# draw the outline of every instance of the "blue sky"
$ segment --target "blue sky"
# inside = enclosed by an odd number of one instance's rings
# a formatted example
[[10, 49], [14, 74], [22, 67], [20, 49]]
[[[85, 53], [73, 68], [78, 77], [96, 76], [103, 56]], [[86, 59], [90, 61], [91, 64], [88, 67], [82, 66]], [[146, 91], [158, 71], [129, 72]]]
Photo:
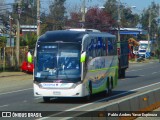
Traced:
[[[135, 12], [136, 12], [140, 13], [143, 9], [148, 8], [148, 7], [151, 3], [153, 1], [158, 4], [160, 4], [160, 0], [120, 0], [121, 2], [122, 3], [129, 7], [132, 6], [136, 6], [136, 8], [132, 10]], [[87, 7], [94, 6], [103, 6], [106, 0], [86, 0], [86, 3]], [[78, 5], [76, 6], [81, 6], [81, 4], [83, 0], [66, 0], [67, 2], [67, 6]], [[46, 2], [50, 0], [40, 0], [43, 8], [48, 6], [48, 2]], [[12, 3], [15, 1], [13, 0], [4, 0], [8, 3]], [[88, 2], [89, 1], [91, 2]]]

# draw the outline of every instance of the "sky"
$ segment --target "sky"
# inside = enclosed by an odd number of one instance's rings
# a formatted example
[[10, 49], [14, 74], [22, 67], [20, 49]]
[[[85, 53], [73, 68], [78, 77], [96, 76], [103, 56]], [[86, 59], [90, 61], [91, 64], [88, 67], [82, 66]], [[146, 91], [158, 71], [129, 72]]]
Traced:
[[[160, 0], [121, 0], [119, 1], [127, 7], [137, 6], [135, 7], [137, 8], [131, 9], [134, 11], [132, 12], [141, 13], [143, 9], [148, 8], [149, 4], [150, 6], [152, 1], [153, 3], [153, 1], [158, 4], [160, 4]], [[106, 0], [86, 0], [86, 5], [87, 7], [96, 6], [102, 7], [104, 4]], [[66, 0], [67, 2], [66, 6], [69, 6], [76, 5], [80, 7], [83, 0]], [[50, 0], [40, 0], [41, 2], [42, 8], [44, 8], [48, 7], [48, 2], [46, 2]], [[12, 3], [15, 1], [13, 0], [5, 0], [7, 4], [8, 3]]]

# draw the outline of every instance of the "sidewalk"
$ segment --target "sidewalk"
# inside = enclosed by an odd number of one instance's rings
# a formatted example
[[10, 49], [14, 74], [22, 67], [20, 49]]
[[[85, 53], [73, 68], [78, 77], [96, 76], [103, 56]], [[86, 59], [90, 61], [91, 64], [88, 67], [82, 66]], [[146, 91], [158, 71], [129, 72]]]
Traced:
[[159, 62], [159, 60], [157, 59], [145, 59], [139, 62], [135, 61], [133, 61], [129, 60], [129, 63], [142, 63], [155, 62]]
[[8, 92], [17, 90], [22, 89], [24, 89], [31, 88], [33, 83], [33, 76], [32, 74], [28, 74], [23, 72], [0, 72], [0, 93]]
[[20, 76], [25, 75], [27, 74], [23, 72], [0, 72], [0, 78], [5, 77]]
[[[139, 117], [134, 120], [160, 120], [160, 116], [158, 117]], [[154, 115], [154, 111], [160, 111], [160, 108], [159, 108], [155, 110], [154, 109], [153, 113]]]

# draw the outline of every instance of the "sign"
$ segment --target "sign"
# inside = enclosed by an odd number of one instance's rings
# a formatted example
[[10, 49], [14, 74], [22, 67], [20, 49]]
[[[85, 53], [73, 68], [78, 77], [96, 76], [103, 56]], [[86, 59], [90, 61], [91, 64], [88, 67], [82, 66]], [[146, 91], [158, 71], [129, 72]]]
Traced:
[[145, 58], [149, 58], [150, 56], [150, 52], [146, 52], [145, 57]]

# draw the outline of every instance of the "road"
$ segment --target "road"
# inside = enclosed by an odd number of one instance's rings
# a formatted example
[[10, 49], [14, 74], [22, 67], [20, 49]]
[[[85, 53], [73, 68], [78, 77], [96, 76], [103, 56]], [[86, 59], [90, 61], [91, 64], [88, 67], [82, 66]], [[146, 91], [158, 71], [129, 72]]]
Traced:
[[[129, 68], [126, 72], [126, 78], [124, 79], [119, 79], [118, 84], [118, 86], [113, 90], [113, 94], [105, 98], [103, 94], [95, 95], [93, 97], [91, 101], [87, 103], [83, 101], [80, 99], [64, 99], [66, 98], [60, 99], [55, 99], [53, 100], [49, 103], [44, 103], [42, 99], [43, 98], [34, 98], [33, 93], [32, 84], [32, 80], [28, 80], [28, 82], [23, 85], [23, 87], [15, 89], [8, 88], [8, 92], [6, 87], [4, 92], [0, 92], [0, 111], [52, 111], [47, 113], [50, 114], [48, 115], [61, 112], [61, 113], [65, 111], [73, 111], [77, 110], [81, 111], [86, 110], [93, 110], [97, 107], [102, 106], [105, 104], [109, 104], [110, 102], [114, 102], [125, 97], [127, 97], [137, 93], [152, 89], [159, 87], [160, 83], [160, 63], [159, 63], [155, 61], [153, 63], [152, 61], [148, 63], [132, 63]], [[9, 78], [12, 79], [12, 77]], [[5, 83], [8, 84], [10, 83]]]

